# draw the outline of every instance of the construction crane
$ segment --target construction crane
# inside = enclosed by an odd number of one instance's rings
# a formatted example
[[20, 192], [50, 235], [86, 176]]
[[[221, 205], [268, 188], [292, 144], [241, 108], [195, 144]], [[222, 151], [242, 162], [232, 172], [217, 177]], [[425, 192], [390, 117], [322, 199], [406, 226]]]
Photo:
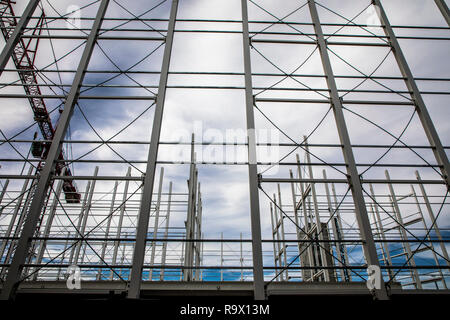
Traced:
[[[46, 158], [50, 145], [50, 141], [52, 141], [55, 131], [38, 83], [37, 76], [37, 70], [34, 65], [39, 44], [39, 40], [45, 20], [45, 14], [43, 10], [41, 16], [35, 20], [35, 24], [32, 28], [32, 32], [31, 37], [26, 39], [21, 38], [14, 50], [12, 54], [12, 59], [16, 68], [34, 115], [34, 119], [37, 123], [44, 141], [40, 141], [36, 140], [32, 143], [31, 152], [33, 156], [42, 160]], [[4, 0], [0, 0], [0, 28], [6, 42], [9, 39], [17, 23], [13, 7], [16, 1]], [[63, 189], [67, 203], [79, 203], [81, 196], [77, 191], [75, 184], [72, 180], [64, 180]], [[56, 168], [56, 172], [59, 176], [64, 170], [64, 176], [71, 176], [71, 171], [68, 165], [64, 161], [65, 157], [63, 151], [61, 151]], [[36, 170], [42, 170], [41, 161]]]

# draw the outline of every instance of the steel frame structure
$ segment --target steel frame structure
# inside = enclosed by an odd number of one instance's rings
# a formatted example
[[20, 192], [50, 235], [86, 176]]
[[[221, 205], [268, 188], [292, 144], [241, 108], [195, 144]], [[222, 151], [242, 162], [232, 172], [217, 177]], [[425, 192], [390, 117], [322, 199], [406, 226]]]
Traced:
[[[2, 134], [0, 145], [4, 151], [0, 159], [6, 169], [0, 173], [1, 300], [14, 299], [16, 294], [47, 293], [72, 294], [65, 288], [66, 268], [75, 264], [81, 268], [86, 285], [79, 294], [118, 292], [132, 299], [159, 294], [181, 294], [189, 290], [203, 293], [252, 295], [258, 301], [274, 295], [321, 294], [365, 294], [383, 300], [406, 291], [410, 294], [422, 294], [432, 287], [433, 294], [447, 294], [450, 263], [447, 250], [449, 173], [448, 150], [431, 117], [426, 97], [441, 97], [440, 104], [450, 95], [447, 89], [450, 77], [416, 77], [405, 55], [403, 41], [448, 43], [450, 26], [448, 8], [443, 0], [435, 0], [433, 4], [448, 26], [392, 25], [383, 0], [361, 1], [363, 9], [374, 7], [380, 23], [379, 27], [356, 22], [364, 10], [354, 17], [347, 17], [314, 0], [300, 1], [290, 13], [282, 17], [258, 1], [237, 0], [241, 19], [179, 18], [183, 0], [155, 2], [149, 10], [136, 15], [116, 1], [100, 0], [86, 5], [90, 15], [80, 19], [90, 27], [76, 28], [51, 23], [66, 23], [68, 17], [61, 14], [35, 13], [40, 1], [30, 0], [21, 16], [14, 16], [12, 1], [1, 1], [2, 13], [0, 26], [6, 42], [0, 56], [0, 97], [8, 108], [15, 101], [25, 101], [30, 104], [42, 136], [39, 142], [47, 147], [41, 158], [33, 158], [28, 151], [37, 140], [25, 134]], [[239, 91], [243, 96], [238, 105], [245, 116], [245, 141], [205, 142], [192, 134], [192, 141], [168, 141], [161, 137], [171, 93], [183, 89], [193, 96], [199, 91]], [[217, 237], [208, 233], [203, 218], [216, 209], [206, 207], [205, 184], [200, 191], [201, 169], [209, 166], [237, 166], [247, 168], [249, 232]], [[171, 70], [178, 37], [187, 35], [239, 36], [241, 71]], [[110, 139], [102, 138], [82, 105], [98, 103], [152, 104]], [[328, 110], [322, 119], [298, 110], [298, 116], [316, 122], [314, 129], [302, 139], [295, 139], [277, 120], [284, 112], [268, 111], [284, 105]], [[108, 42], [157, 45], [142, 60], [128, 68], [119, 67], [104, 48]], [[358, 110], [362, 107], [413, 110], [413, 115], [399, 135]], [[389, 51], [373, 72], [364, 72], [343, 57], [336, 48], [380, 49]], [[52, 41], [80, 41], [79, 45], [58, 60], [53, 49], [54, 63], [40, 67], [38, 47], [28, 48], [33, 41], [47, 41], [54, 50]], [[350, 117], [356, 117], [378, 128], [393, 140], [381, 143], [354, 143], [354, 120]], [[196, 154], [211, 146], [245, 148], [245, 161], [207, 161]], [[153, 106], [153, 116], [149, 140], [113, 139], [141, 118]], [[311, 53], [295, 71], [287, 72], [276, 59], [282, 47]], [[69, 126], [83, 118], [96, 135], [96, 140], [71, 138]], [[258, 139], [257, 131], [263, 121], [278, 130], [287, 140], [269, 143]], [[382, 269], [381, 285], [372, 292], [365, 287], [368, 265]], [[171, 182], [165, 187], [164, 175], [174, 166], [181, 167], [188, 187]], [[416, 145], [403, 137], [416, 115], [421, 126], [414, 127], [427, 138]], [[268, 160], [259, 155], [264, 147], [290, 151], [278, 161]], [[74, 54], [79, 47], [84, 50], [76, 66], [60, 68], [57, 61]], [[164, 48], [155, 69], [135, 68], [160, 48]], [[189, 158], [163, 158], [165, 148], [189, 149]], [[326, 123], [327, 129], [335, 131], [336, 139], [314, 140], [316, 131]], [[100, 51], [114, 68], [94, 68]], [[105, 145], [114, 157], [86, 156]], [[417, 160], [393, 158], [383, 159], [395, 152], [410, 152]], [[79, 194], [79, 201], [62, 203], [61, 192]], [[111, 6], [119, 7], [131, 17], [108, 15]], [[165, 4], [164, 16], [144, 16]], [[394, 72], [377, 72], [389, 58]], [[311, 59], [316, 59], [308, 73], [298, 73]], [[49, 115], [61, 108], [59, 119], [53, 125]], [[21, 52], [27, 59], [28, 66], [21, 65], [16, 55]], [[45, 110], [45, 122], [37, 119], [38, 107]], [[125, 76], [130, 83], [110, 83], [119, 76]], [[81, 150], [78, 158], [68, 152], [68, 147]], [[433, 32], [438, 35], [415, 36], [414, 32]], [[440, 84], [444, 89], [426, 87], [428, 83]], [[217, 85], [213, 78], [232, 79]], [[338, 66], [338, 61], [350, 68], [352, 73]], [[19, 74], [19, 81], [9, 81], [14, 74]], [[50, 112], [46, 106], [61, 104]], [[146, 152], [144, 157], [136, 152], [140, 148]], [[77, 166], [78, 176], [68, 166]], [[183, 218], [174, 222], [174, 212]], [[75, 181], [86, 190], [75, 189]], [[276, 165], [278, 173], [268, 174]], [[143, 78], [154, 81], [142, 83]]]

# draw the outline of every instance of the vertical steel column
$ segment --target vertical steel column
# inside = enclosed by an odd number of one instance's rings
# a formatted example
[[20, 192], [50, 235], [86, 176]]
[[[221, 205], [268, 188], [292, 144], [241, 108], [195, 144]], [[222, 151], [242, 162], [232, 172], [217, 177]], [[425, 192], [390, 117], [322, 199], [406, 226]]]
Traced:
[[[306, 203], [306, 199], [308, 191], [308, 188], [305, 189], [303, 182], [300, 182], [301, 202], [304, 220], [304, 228], [305, 233], [302, 239], [310, 239], [310, 224], [308, 220], [308, 209]], [[312, 267], [314, 263], [313, 252], [312, 244], [306, 244], [306, 249], [309, 262], [309, 266]], [[302, 276], [304, 282], [307, 279], [312, 279], [313, 269], [307, 270], [302, 270]], [[296, 159], [298, 175], [299, 179], [302, 179], [302, 175], [300, 162], [300, 158], [298, 154], [296, 154]], [[303, 243], [300, 243], [300, 247], [304, 245]], [[299, 250], [299, 255], [302, 250]], [[302, 257], [299, 258], [302, 259]]]
[[388, 172], [389, 171], [385, 170], [385, 175], [388, 182], [388, 186], [390, 193], [395, 214], [396, 214], [397, 222], [399, 225], [399, 231], [403, 240], [406, 241], [402, 244], [405, 249], [407, 261], [409, 258], [409, 263], [413, 268], [412, 273], [414, 277], [417, 290], [418, 289], [422, 289], [422, 285], [420, 279], [418, 271], [415, 267], [416, 267], [415, 260], [413, 256], [410, 244], [408, 241], [408, 237], [405, 229], [403, 220], [394, 190], [392, 184], [388, 181], [390, 181], [390, 177]]
[[[343, 248], [340, 246], [345, 244], [340, 242], [341, 239], [338, 226], [336, 220], [337, 222], [337, 217], [331, 217], [334, 212], [332, 204], [331, 199], [328, 183], [324, 183], [327, 201], [328, 208], [334, 236], [334, 239], [339, 240], [335, 242], [337, 255], [341, 258], [339, 259], [338, 263], [341, 268], [339, 271], [341, 276], [341, 281], [345, 281], [346, 277], [344, 270], [345, 265], [342, 263], [348, 261], [342, 256]], [[322, 173], [325, 180], [327, 179], [326, 171], [323, 169]], [[335, 277], [337, 280], [337, 269], [335, 272]]]
[[394, 32], [391, 26], [380, 0], [373, 0], [373, 3], [378, 6], [379, 10], [376, 11], [383, 25], [384, 32], [388, 38], [401, 73], [405, 79], [405, 83], [410, 93], [421, 122], [430, 144], [433, 148], [434, 155], [442, 173], [445, 182], [448, 190], [450, 187], [450, 165], [445, 151], [435, 128], [414, 78]]
[[[342, 231], [343, 229], [342, 225], [342, 221], [340, 213], [340, 209], [336, 209], [336, 213], [339, 230], [341, 230], [341, 240], [345, 240], [345, 235]], [[331, 189], [333, 196], [334, 204], [336, 208], [338, 207], [338, 202], [334, 183], [331, 183]], [[349, 262], [348, 255], [347, 247], [345, 243], [342, 244], [344, 255], [345, 260], [347, 263]], [[348, 278], [348, 281], [352, 281], [352, 277], [351, 272], [346, 271], [346, 274]]]
[[[419, 200], [413, 185], [411, 185], [412, 195], [414, 197], [418, 211], [418, 212], [421, 217], [422, 222], [424, 227], [424, 230], [429, 230], [427, 226]], [[430, 243], [430, 245], [433, 249], [432, 251], [435, 262], [438, 267], [440, 265], [438, 256], [437, 255], [435, 249], [434, 251], [434, 246], [430, 235], [429, 233], [426, 238]], [[441, 280], [445, 289], [448, 289], [446, 284], [445, 277], [442, 271], [442, 269], [439, 269], [438, 271], [441, 277]], [[447, 260], [447, 264], [449, 263]]]
[[[170, 182], [169, 185], [168, 201], [166, 215], [166, 219], [165, 228], [164, 239], [167, 240], [163, 242], [162, 253], [161, 261], [161, 265], [165, 266], [166, 262], [167, 244], [168, 244], [167, 239], [168, 239], [169, 223], [171, 207], [172, 187], [172, 182]], [[160, 272], [160, 280], [163, 281], [164, 279], [165, 268], [162, 268]]]
[[[43, 237], [49, 237], [52, 224], [55, 216], [56, 210], [58, 206], [59, 200], [62, 190], [63, 180], [59, 180], [54, 194], [54, 198], [50, 209], [44, 230], [43, 235]], [[40, 264], [41, 263], [46, 249], [47, 241], [46, 239], [42, 240], [41, 240], [39, 248], [37, 253], [36, 260], [36, 264]], [[33, 280], [36, 280], [38, 276], [38, 272], [36, 272], [33, 276]]]
[[[27, 192], [28, 185], [29, 183], [29, 179], [26, 179], [22, 187], [20, 195], [17, 199], [13, 214], [10, 221], [7, 229], [5, 233], [5, 237], [10, 237], [16, 223], [17, 216], [19, 212], [22, 207], [23, 198]], [[4, 239], [0, 248], [0, 260], [1, 260], [5, 252], [8, 242], [10, 243], [10, 248], [13, 244], [14, 240]], [[31, 175], [33, 171], [33, 167], [31, 165], [27, 174]], [[7, 264], [9, 259], [7, 255], [3, 262]], [[6, 267], [4, 267], [1, 272], [2, 276], [6, 271]]]
[[[128, 244], [127, 242], [124, 242], [122, 248], [122, 253], [120, 263], [122, 266], [124, 263], [126, 252], [126, 248]], [[123, 272], [123, 268], [120, 268], [119, 275], [122, 276]], [[126, 231], [125, 236], [126, 239], [128, 237], [128, 233]]]
[[[295, 191], [295, 184], [293, 181], [291, 184], [291, 190], [293, 202], [293, 207], [295, 223], [299, 226], [300, 226], [300, 220], [299, 222], [297, 203]], [[301, 244], [300, 239], [301, 241], [301, 233], [300, 228], [296, 228], [296, 237], [299, 242], [297, 243], [297, 247], [299, 254], [302, 250]], [[290, 169], [289, 171], [290, 179], [294, 180], [294, 175], [292, 170]], [[299, 262], [301, 263], [301, 258], [299, 255]]]
[[448, 7], [445, 2], [445, 0], [435, 0], [435, 2], [442, 14], [448, 25], [450, 26], [450, 12]]
[[[34, 179], [31, 180], [30, 188], [27, 191], [28, 185], [28, 178], [24, 184], [20, 198], [15, 207], [14, 214], [14, 218], [10, 222], [9, 228], [13, 228], [14, 232], [10, 231], [10, 236], [16, 238], [20, 236], [21, 232], [26, 216], [34, 190], [36, 186], [36, 180]], [[5, 262], [11, 262], [11, 257], [16, 248], [15, 243], [17, 243], [17, 240], [11, 240], [10, 244], [6, 253]], [[3, 278], [6, 271], [6, 267], [2, 269], [1, 277]], [[34, 168], [30, 166], [29, 172], [31, 173]], [[17, 222], [15, 222], [15, 218], [17, 218], [17, 214], [19, 218]], [[25, 202], [22, 201], [25, 196]], [[18, 215], [19, 211], [21, 213]]]
[[153, 234], [152, 248], [151, 253], [151, 257], [150, 264], [152, 267], [149, 272], [149, 278], [150, 282], [152, 280], [155, 260], [156, 248], [156, 242], [159, 224], [160, 207], [161, 201], [161, 197], [163, 184], [164, 172], [164, 168], [162, 167], [160, 171], [160, 179], [159, 184], [157, 201], [156, 205], [155, 216]]
[[[445, 242], [443, 240], [440, 230], [436, 221], [434, 224], [434, 228], [437, 238], [438, 236], [439, 241], [443, 255], [445, 258], [448, 266], [450, 266], [450, 261], [447, 249], [446, 248]], [[422, 182], [419, 185], [429, 216], [432, 224], [434, 222], [436, 218], [435, 217], [430, 203], [424, 187]], [[418, 181], [421, 182], [421, 178], [418, 171], [416, 171], [415, 173]]]
[[[78, 219], [77, 223], [76, 230], [80, 230], [82, 221], [83, 221], [83, 217], [86, 206], [90, 188], [91, 184], [90, 180], [86, 185], [85, 191], [83, 199], [81, 206], [81, 208]], [[72, 264], [76, 249], [78, 247], [78, 243], [77, 243], [71, 248], [71, 252], [69, 258], [69, 263]], [[75, 230], [75, 235], [77, 238], [77, 233]]]
[[[118, 181], [116, 181], [114, 185], [113, 191], [110, 208], [109, 215], [105, 232], [105, 239], [108, 239], [109, 237], [111, 227], [111, 223], [114, 211], [114, 209], [116, 198], [118, 185]], [[105, 259], [105, 255], [108, 243], [108, 240], [105, 240], [102, 245], [101, 257], [100, 264]], [[97, 276], [97, 280], [101, 280], [102, 276], [103, 270], [102, 268], [99, 268]]]
[[220, 281], [222, 282], [224, 281], [223, 272], [224, 255], [223, 246], [223, 232], [221, 232], [221, 242], [220, 259], [220, 267], [221, 265], [220, 274]]
[[[293, 202], [293, 207], [295, 223], [300, 226], [299, 222], [297, 204], [295, 190], [295, 184], [293, 181], [291, 184], [291, 190]], [[292, 170], [290, 168], [289, 171], [290, 179], [292, 180], [294, 179], [294, 175]], [[300, 232], [299, 228], [296, 228], [296, 231], [298, 239], [300, 239]]]
[[96, 41], [107, 8], [110, 0], [102, 0], [99, 7], [96, 17], [89, 35], [69, 93], [66, 100], [64, 108], [59, 120], [46, 160], [45, 165], [41, 173], [26, 221], [13, 259], [8, 272], [8, 276], [4, 284], [0, 297], [1, 301], [13, 298], [15, 294], [16, 288], [19, 282], [24, 263], [28, 253], [28, 249], [39, 218], [52, 177], [55, 171], [56, 161], [60, 154], [62, 146], [62, 141], [65, 135], [79, 95], [80, 90]]
[[[84, 237], [85, 232], [90, 211], [94, 192], [96, 183], [96, 178], [98, 174], [99, 167], [97, 165], [94, 170], [93, 179], [91, 183], [91, 184], [87, 201], [82, 217], [81, 226], [77, 229], [80, 237]], [[75, 264], [79, 263], [80, 250], [83, 245], [87, 246], [85, 245], [87, 244], [83, 241], [79, 241], [77, 244], [75, 252]]]
[[[374, 238], [377, 234], [378, 236], [378, 238], [381, 239], [381, 232], [378, 225], [376, 216], [375, 215], [375, 209], [373, 204], [369, 206], [370, 210], [371, 214], [372, 212], [372, 218], [374, 222], [375, 229]], [[381, 250], [382, 257], [382, 261], [386, 264], [387, 263], [387, 259], [385, 249], [384, 251], [383, 243], [379, 243], [378, 245]]]
[[282, 246], [280, 233], [279, 229], [280, 225], [280, 220], [284, 218], [283, 217], [282, 213], [280, 211], [280, 216], [279, 218], [278, 211], [278, 207], [276, 194], [273, 194], [274, 212], [274, 234], [276, 234], [276, 245], [277, 249], [275, 257], [276, 262], [279, 266], [282, 271], [281, 272], [279, 276], [280, 281], [284, 280], [284, 276], [285, 274], [283, 269], [283, 265], [281, 260], [282, 250], [281, 246]]
[[[37, 184], [37, 180], [33, 178], [32, 184], [26, 198], [26, 200], [23, 206], [19, 221], [15, 231], [15, 237], [19, 237], [20, 235], [21, 228], [24, 223], [26, 218], [26, 214], [29, 209], [31, 200], [33, 199], [35, 189]], [[42, 223], [43, 216], [47, 208], [50, 197], [50, 193], [48, 193], [45, 202], [43, 206], [43, 213], [38, 220], [34, 234], [35, 235], [39, 235], [39, 231]], [[33, 241], [30, 246], [28, 250], [28, 255], [25, 261], [25, 263], [31, 264], [34, 257], [35, 248], [38, 241]], [[27, 267], [22, 270], [24, 276], [28, 276], [29, 267]], [[10, 247], [11, 252], [10, 254], [12, 257], [12, 248]]]
[[240, 234], [240, 260], [241, 274], [240, 281], [243, 281], [243, 265], [244, 261], [243, 256], [243, 250], [242, 235], [242, 231]]
[[[313, 201], [315, 221], [316, 227], [316, 231], [318, 235], [319, 244], [317, 249], [318, 249], [321, 259], [322, 264], [324, 267], [328, 267], [327, 256], [331, 256], [329, 252], [326, 252], [323, 232], [322, 225], [320, 218], [320, 213], [317, 198], [316, 188], [314, 183], [310, 184], [311, 189], [311, 193]], [[312, 167], [310, 164], [311, 162], [308, 144], [305, 136], [304, 136], [306, 155], [307, 167], [308, 165], [309, 178], [312, 179], [314, 178]], [[323, 269], [324, 278], [325, 282], [330, 282], [330, 271], [328, 268]]]
[[[120, 208], [119, 219], [116, 232], [116, 238], [120, 238], [121, 236], [122, 227], [124, 214], [126, 209], [126, 201], [128, 196], [129, 180], [126, 180], [123, 192], [122, 199], [121, 207]], [[114, 246], [114, 248], [112, 260], [112, 264], [115, 265], [116, 264], [118, 252], [120, 244], [120, 241], [115, 241]], [[126, 175], [126, 177], [131, 177], [131, 167], [128, 167]], [[110, 280], [113, 280], [114, 274], [113, 270], [111, 270], [110, 275]]]
[[[186, 241], [183, 240], [185, 240], [185, 236], [184, 235], [181, 244], [181, 250], [180, 265], [183, 266], [184, 262], [184, 254]], [[184, 274], [183, 273], [183, 267], [180, 271], [180, 281], [184, 280], [183, 279]]]
[[[284, 242], [282, 243], [284, 258], [284, 266], [287, 266], [288, 262], [287, 261], [287, 246], [285, 240], [285, 235], [284, 220], [284, 216], [280, 211], [280, 218], [281, 236], [281, 240]], [[278, 191], [278, 195], [279, 205], [280, 210], [282, 210], [282, 203], [280, 185], [279, 183], [277, 187]], [[285, 272], [285, 280], [287, 281], [289, 280], [289, 276], [288, 269], [285, 269], [284, 274]]]
[[139, 214], [137, 223], [136, 240], [133, 255], [132, 267], [131, 272], [127, 295], [128, 298], [137, 299], [140, 295], [140, 289], [142, 277], [142, 269], [144, 261], [146, 242], [151, 206], [154, 180], [161, 128], [168, 76], [174, 34], [174, 30], [178, 6], [178, 0], [173, 0], [172, 3], [168, 27], [168, 31], [166, 36], [164, 54], [159, 84], [156, 106], [155, 110], [146, 170]]
[[[1, 205], [2, 202], [10, 181], [11, 180], [7, 179], [4, 184], [2, 191], [0, 195], [0, 215], [2, 214], [3, 208]], [[1, 255], [0, 258], [1, 260]]]
[[[312, 20], [317, 38], [317, 41], [328, 86], [337, 128], [342, 147], [344, 158], [347, 164], [347, 175], [350, 187], [352, 191], [356, 217], [362, 238], [364, 242], [363, 249], [365, 258], [368, 265], [372, 265], [379, 266], [376, 248], [372, 232], [365, 202], [361, 183], [356, 166], [349, 135], [346, 124], [341, 101], [337, 88], [328, 52], [327, 45], [322, 29], [315, 2], [314, 0], [308, 0], [309, 7]], [[388, 299], [386, 288], [383, 279], [381, 279], [381, 290], [374, 290], [378, 299]]]
[[243, 40], [244, 67], [245, 73], [246, 110], [246, 120], [248, 140], [248, 159], [249, 163], [248, 167], [249, 175], [250, 203], [252, 242], [253, 266], [254, 296], [255, 300], [265, 300], [264, 284], [263, 261], [262, 254], [261, 227], [259, 201], [258, 180], [256, 154], [256, 140], [255, 125], [253, 103], [253, 92], [250, 47], [249, 28], [247, 0], [241, 0], [242, 10]]
[[[204, 247], [204, 243], [206, 242], [202, 241], [201, 244], [201, 258], [200, 260], [202, 265], [203, 263], [203, 259]], [[200, 272], [200, 281], [203, 281], [203, 269], [201, 269]], [[204, 239], [204, 233], [202, 233], [201, 239]]]
[[[273, 240], [272, 244], [273, 244], [274, 266], [275, 264], [275, 274], [278, 274], [278, 266], [277, 251], [276, 249], [279, 244], [279, 243], [274, 240], [276, 240], [275, 231], [276, 230], [274, 217], [274, 212], [272, 202], [270, 204], [271, 224], [272, 238]], [[280, 279], [280, 277], [278, 277], [274, 280], [279, 281]]]
[[81, 256], [81, 258], [79, 262], [81, 264], [85, 263], [84, 262], [84, 260], [86, 256], [86, 251], [88, 246], [87, 243], [84, 243], [83, 246], [83, 250]]
[[39, 0], [30, 0], [27, 6], [22, 14], [21, 18], [7, 42], [0, 55], [0, 75], [1, 75], [6, 66], [6, 65], [10, 58], [25, 29], [33, 14], [39, 3]]
[[[67, 240], [65, 242], [63, 252], [61, 256], [61, 258], [60, 263], [63, 264], [65, 259], [66, 254], [68, 246], [71, 233], [69, 231], [67, 234]], [[61, 277], [62, 267], [58, 268], [57, 280], [59, 280]]]
[[[341, 234], [341, 239], [345, 241], [345, 233], [341, 231], [345, 229], [342, 228], [342, 222], [341, 213], [339, 209], [336, 209], [336, 214], [338, 226]], [[335, 208], [337, 208], [339, 204], [338, 200], [337, 202], [336, 189], [333, 182], [331, 185], [331, 192], [333, 195], [334, 204]], [[342, 246], [344, 253], [345, 262], [349, 263], [348, 257], [347, 246], [344, 241], [344, 243], [342, 243]], [[348, 281], [352, 281], [352, 273], [348, 271], [345, 272], [345, 273], [347, 277]]]
[[193, 271], [192, 267], [194, 263], [194, 242], [192, 241], [195, 237], [195, 224], [196, 202], [197, 176], [195, 147], [194, 142], [194, 135], [192, 135], [191, 154], [191, 161], [189, 178], [188, 183], [188, 203], [186, 225], [186, 232], [185, 255], [184, 266], [188, 268], [183, 269], [183, 277], [185, 281], [192, 281]]
[[[195, 233], [195, 239], [201, 240], [202, 236], [202, 208], [201, 189], [201, 185], [199, 181], [197, 184], [198, 185], [197, 190], [197, 211], [195, 215], [196, 226]], [[199, 279], [200, 269], [197, 268], [200, 267], [201, 259], [201, 245], [202, 241], [196, 241], [195, 244], [195, 266], [197, 267], [195, 270], [195, 280], [198, 281]]]
[[[377, 203], [376, 202], [376, 196], [372, 184], [369, 184], [369, 190], [373, 199], [373, 206], [376, 217], [375, 221], [378, 225], [378, 229], [380, 230], [380, 234], [381, 238], [383, 241], [383, 245], [387, 260], [386, 262], [385, 260], [386, 265], [391, 266], [392, 262], [390, 253], [389, 249], [389, 245], [386, 238], [385, 232], [380, 214]], [[392, 280], [395, 281], [394, 275], [392, 269], [388, 269], [388, 272]]]

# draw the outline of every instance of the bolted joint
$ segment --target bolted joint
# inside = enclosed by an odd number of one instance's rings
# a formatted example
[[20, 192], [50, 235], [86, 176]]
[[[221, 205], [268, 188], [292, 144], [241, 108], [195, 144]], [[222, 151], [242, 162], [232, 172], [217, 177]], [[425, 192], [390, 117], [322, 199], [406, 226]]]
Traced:
[[261, 188], [262, 174], [260, 173], [257, 174], [258, 184], [258, 188]]

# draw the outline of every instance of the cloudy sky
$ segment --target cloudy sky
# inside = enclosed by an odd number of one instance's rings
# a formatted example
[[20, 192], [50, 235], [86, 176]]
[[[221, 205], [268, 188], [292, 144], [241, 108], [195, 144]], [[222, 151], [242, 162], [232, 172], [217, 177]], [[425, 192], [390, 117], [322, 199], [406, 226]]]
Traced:
[[[193, 131], [198, 142], [232, 142], [233, 134], [245, 130], [245, 102], [243, 70], [241, 11], [241, 0], [180, 0], [177, 23], [170, 68], [171, 72], [211, 72], [234, 73], [239, 75], [170, 75], [160, 141], [190, 141]], [[99, 40], [89, 65], [89, 71], [126, 70], [125, 74], [87, 73], [81, 95], [155, 96], [160, 75], [142, 72], [160, 71], [164, 46], [160, 40]], [[253, 76], [254, 94], [259, 98], [323, 99], [328, 97], [325, 80], [317, 77], [284, 77], [283, 74], [324, 75], [319, 53], [313, 44], [268, 44], [255, 41], [251, 53], [253, 73], [276, 73], [280, 76]], [[199, 179], [202, 185], [203, 211], [203, 230], [206, 238], [218, 238], [222, 232], [225, 238], [250, 238], [248, 175], [246, 165], [199, 165]], [[81, 99], [71, 120], [68, 140], [105, 140], [149, 142], [154, 109], [151, 100], [95, 100]], [[255, 112], [258, 141], [291, 143], [310, 135], [308, 142], [318, 144], [339, 144], [333, 113], [326, 104], [256, 102]], [[344, 104], [349, 134], [353, 144], [391, 145], [400, 134], [403, 142], [409, 145], [428, 145], [427, 140], [419, 120], [411, 106]], [[329, 52], [335, 74], [341, 76], [367, 75], [382, 76], [401, 76], [393, 55], [386, 46], [352, 46], [332, 45]], [[450, 71], [448, 41], [400, 39], [400, 44], [415, 77], [447, 78]], [[104, 145], [87, 155], [83, 155], [99, 145], [92, 143], [66, 144], [65, 152], [68, 158], [88, 160], [126, 160], [133, 163], [132, 176], [139, 176], [145, 172], [148, 144], [118, 144]], [[384, 0], [383, 4], [392, 25], [447, 26], [433, 0]], [[35, 66], [52, 70], [76, 70], [84, 45], [83, 39], [41, 39]], [[311, 23], [310, 13], [305, 1], [290, 0], [257, 0], [248, 3], [250, 21], [276, 21], [285, 17], [285, 21]], [[318, 9], [322, 23], [345, 23], [359, 14], [354, 23], [364, 25], [374, 21], [369, 0], [321, 0]], [[37, 130], [36, 125], [16, 135], [34, 122], [27, 99], [3, 99], [0, 112], [2, 132], [9, 138], [30, 139]], [[390, 80], [366, 81], [338, 78], [337, 85], [344, 100], [380, 100], [408, 102], [409, 95], [345, 92], [357, 86], [361, 90], [407, 90], [403, 82]], [[82, 6], [81, 17], [93, 17], [98, 7], [94, 1], [44, 0], [42, 4], [50, 27], [65, 29], [48, 31], [53, 35], [83, 35], [89, 32], [92, 20], [81, 20], [81, 30], [68, 29], [65, 22], [50, 19], [65, 14], [71, 5]], [[106, 17], [131, 19], [135, 16], [150, 19], [168, 19], [171, 1], [115, 0], [110, 2]], [[252, 39], [312, 40], [313, 26], [301, 25], [251, 23], [250, 28]], [[104, 31], [103, 36], [162, 37], [167, 27], [167, 21], [104, 21], [103, 28], [141, 29], [141, 31]], [[448, 95], [424, 94], [424, 98], [443, 145], [450, 145]], [[245, 147], [196, 146], [198, 160], [207, 162], [246, 161]], [[382, 158], [381, 163], [436, 164], [431, 150], [392, 149]], [[364, 42], [383, 43], [383, 39], [351, 38], [340, 36], [345, 34], [370, 35], [383, 35], [383, 29], [324, 26], [324, 34], [336, 34], [327, 40], [331, 42]], [[41, 88], [45, 95], [63, 94], [69, 90], [74, 72], [48, 72], [39, 77], [39, 82], [56, 86]], [[100, 166], [99, 175], [125, 175], [129, 163], [75, 163], [72, 168], [74, 175], [91, 175], [96, 165]], [[186, 193], [189, 165], [165, 164], [164, 190], [168, 191], [168, 181], [174, 181], [174, 192]], [[430, 168], [391, 168], [391, 179], [415, 179], [414, 171], [419, 169], [423, 179], [439, 179], [439, 173]], [[189, 161], [189, 147], [162, 145], [158, 157], [159, 161]], [[313, 148], [312, 162], [343, 163], [340, 148]], [[260, 192], [261, 221], [264, 239], [271, 239], [270, 200]], [[373, 163], [386, 152], [387, 148], [354, 148], [357, 163]], [[257, 158], [262, 162], [277, 161], [293, 149], [288, 147], [272, 148], [260, 147]], [[395, 29], [398, 36], [449, 37], [448, 30]], [[1, 158], [20, 158], [28, 153], [30, 144], [0, 145]], [[289, 178], [289, 169], [296, 170], [295, 166], [261, 166], [258, 171], [269, 177]], [[314, 178], [322, 178], [323, 168], [329, 178], [344, 178], [345, 167], [313, 166]], [[419, 89], [426, 91], [448, 91], [448, 81], [418, 81]], [[437, 212], [445, 192], [445, 187], [429, 185], [426, 190], [435, 197], [433, 207]], [[5, 174], [21, 173], [23, 162], [2, 162], [0, 171]], [[281, 185], [283, 206], [292, 215], [291, 185]], [[61, 99], [46, 99], [46, 104], [56, 125]], [[364, 178], [384, 178], [384, 167], [373, 167], [364, 173]], [[205, 247], [212, 252], [205, 260], [205, 264], [217, 264], [216, 243]], [[114, 182], [99, 182], [96, 186], [99, 196], [113, 189]], [[443, 228], [450, 226], [447, 206], [437, 222]], [[17, 81], [17, 75], [8, 71], [1, 76], [1, 84]], [[296, 153], [305, 162], [305, 151], [299, 148], [282, 161], [294, 162]], [[170, 222], [175, 226], [182, 226], [185, 218], [181, 209]], [[342, 213], [347, 228], [355, 224], [354, 212]], [[187, 19], [234, 20], [238, 23], [192, 22]], [[24, 93], [20, 87], [1, 88], [0, 94]], [[125, 223], [132, 234], [136, 211], [130, 210], [130, 218]], [[410, 186], [395, 185], [398, 196], [410, 193]], [[264, 263], [272, 265], [271, 244], [268, 244]], [[276, 185], [264, 184], [263, 188], [271, 197], [276, 191]], [[295, 226], [286, 221], [288, 238], [294, 238]], [[387, 184], [374, 187], [377, 194], [388, 194]], [[183, 86], [217, 86], [226, 88], [217, 89], [179, 88]], [[402, 207], [406, 216], [414, 212], [414, 205], [407, 204]], [[360, 262], [361, 254], [358, 248], [353, 251], [354, 264]], [[25, 5], [24, 0], [14, 6], [19, 16]], [[344, 196], [347, 186], [336, 186], [338, 196]], [[186, 32], [186, 30], [225, 30], [230, 32]], [[392, 136], [360, 117], [366, 118], [388, 131]], [[86, 181], [78, 181], [79, 190], [85, 190]], [[324, 185], [317, 185], [318, 193], [325, 194]], [[139, 187], [134, 181], [130, 186], [130, 193]], [[132, 124], [115, 137], [117, 132], [134, 120]], [[20, 181], [12, 181], [15, 188], [20, 188]], [[238, 250], [237, 246], [227, 245], [229, 250]], [[347, 197], [344, 203], [351, 204], [351, 197]], [[259, 34], [263, 30], [273, 34]], [[240, 136], [236, 142], [246, 141]], [[360, 173], [368, 168], [360, 166]], [[100, 83], [106, 86], [92, 88]], [[110, 193], [103, 199], [112, 199]], [[269, 87], [279, 90], [263, 90]]]

